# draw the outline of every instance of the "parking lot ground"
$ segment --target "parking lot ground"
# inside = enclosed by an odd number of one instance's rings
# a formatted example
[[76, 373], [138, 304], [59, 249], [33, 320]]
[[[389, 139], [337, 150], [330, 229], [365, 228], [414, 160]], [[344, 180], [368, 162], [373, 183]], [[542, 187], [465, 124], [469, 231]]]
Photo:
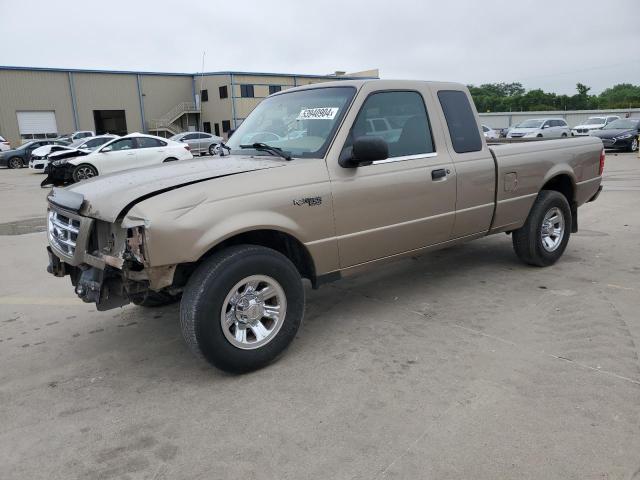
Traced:
[[226, 375], [190, 356], [179, 334], [177, 305], [151, 310], [131, 306], [102, 313], [76, 299], [68, 282], [46, 274], [45, 233], [37, 231], [37, 219], [44, 217], [44, 192], [37, 187], [41, 177], [26, 170], [0, 172], [0, 223], [18, 222], [0, 236], [0, 479], [395, 479], [640, 479], [640, 160], [632, 154], [607, 155], [605, 189], [597, 201], [580, 209], [580, 227], [559, 264], [543, 269], [524, 266], [515, 258], [508, 235], [498, 235], [424, 256], [399, 261], [308, 293], [306, 318], [295, 342], [278, 362], [258, 372], [241, 376]]

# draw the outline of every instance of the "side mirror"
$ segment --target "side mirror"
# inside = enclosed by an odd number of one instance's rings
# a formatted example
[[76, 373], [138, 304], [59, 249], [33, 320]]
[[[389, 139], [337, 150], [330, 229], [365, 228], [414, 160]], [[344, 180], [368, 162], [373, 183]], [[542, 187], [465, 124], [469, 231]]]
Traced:
[[549, 125], [546, 125], [546, 124], [542, 126], [542, 129], [546, 129], [549, 128]]
[[339, 164], [345, 168], [355, 168], [359, 166], [368, 165], [375, 161], [383, 160], [387, 159], [389, 155], [387, 142], [381, 138], [377, 137], [369, 137], [363, 136], [356, 139], [352, 147], [345, 149], [339, 159]]
[[102, 149], [101, 150], [102, 153], [104, 153], [112, 151], [114, 149], [110, 146], [107, 146]]

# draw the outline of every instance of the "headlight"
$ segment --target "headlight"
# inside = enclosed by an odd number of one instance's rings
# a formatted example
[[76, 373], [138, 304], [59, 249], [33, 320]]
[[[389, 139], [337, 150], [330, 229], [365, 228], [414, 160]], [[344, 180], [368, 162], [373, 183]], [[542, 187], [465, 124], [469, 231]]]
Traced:
[[614, 137], [618, 140], [627, 139], [632, 137], [634, 135], [630, 133], [627, 133]]
[[53, 165], [55, 166], [59, 166], [63, 165], [67, 163], [67, 160], [65, 159], [60, 159], [62, 160], [57, 160], [52, 162]]

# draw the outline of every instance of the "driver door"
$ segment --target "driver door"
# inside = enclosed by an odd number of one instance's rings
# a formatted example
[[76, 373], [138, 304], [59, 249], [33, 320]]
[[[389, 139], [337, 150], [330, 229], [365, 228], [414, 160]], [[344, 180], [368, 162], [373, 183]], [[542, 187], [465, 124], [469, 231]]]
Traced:
[[[373, 86], [364, 85], [357, 98], [364, 98], [342, 149], [350, 148], [355, 139], [362, 136], [376, 136], [384, 139], [389, 144], [389, 158], [354, 168], [342, 168], [334, 158], [328, 164], [332, 187], [335, 224], [341, 269], [450, 240], [455, 219], [456, 181], [455, 167], [446, 148], [437, 149], [430, 123], [435, 116], [428, 115], [427, 107], [432, 101], [429, 91], [375, 91]], [[379, 132], [370, 126], [374, 119], [382, 119], [389, 128]], [[428, 110], [435, 111], [432, 104]]]
[[[100, 174], [104, 174], [128, 169], [136, 167], [136, 144], [134, 138], [122, 138], [102, 148], [97, 158], [93, 159], [96, 167], [98, 168]], [[109, 151], [104, 151], [106, 147]]]

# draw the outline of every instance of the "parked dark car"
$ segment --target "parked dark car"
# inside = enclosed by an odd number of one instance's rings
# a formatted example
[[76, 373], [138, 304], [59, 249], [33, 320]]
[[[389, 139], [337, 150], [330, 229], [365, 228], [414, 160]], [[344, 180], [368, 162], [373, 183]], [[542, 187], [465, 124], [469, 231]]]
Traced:
[[591, 136], [599, 137], [602, 141], [605, 148], [627, 150], [633, 152], [638, 151], [638, 136], [640, 133], [640, 119], [632, 118], [634, 119], [618, 119], [608, 124], [599, 130], [590, 131]]
[[31, 154], [35, 149], [45, 145], [54, 144], [61, 144], [53, 140], [35, 140], [22, 145], [16, 149], [0, 152], [0, 166], [4, 166], [12, 169], [26, 167], [31, 159]]

